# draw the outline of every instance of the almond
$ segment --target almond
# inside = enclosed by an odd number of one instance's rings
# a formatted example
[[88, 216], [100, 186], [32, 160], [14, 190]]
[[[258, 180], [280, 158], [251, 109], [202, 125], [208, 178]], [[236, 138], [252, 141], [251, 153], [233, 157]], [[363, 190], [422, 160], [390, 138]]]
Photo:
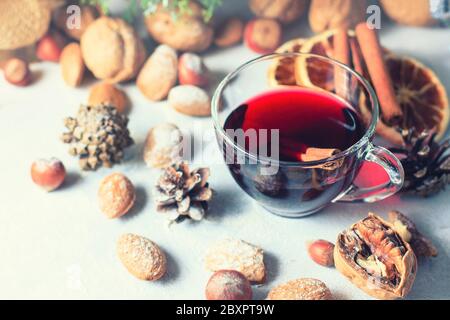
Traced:
[[158, 101], [166, 98], [171, 88], [176, 84], [177, 78], [177, 67], [178, 61], [176, 51], [167, 45], [160, 45], [155, 49], [154, 53], [150, 56], [138, 75], [137, 81], [137, 85], [140, 91], [149, 99], [154, 101]]
[[210, 99], [206, 91], [198, 87], [190, 85], [181, 85], [176, 87], [175, 87], [169, 92], [168, 101], [170, 106], [179, 112], [187, 115], [194, 116], [209, 116], [211, 113], [210, 103]]
[[125, 113], [128, 108], [128, 99], [124, 91], [119, 88], [113, 84], [106, 82], [100, 82], [91, 87], [90, 93], [88, 101], [89, 105], [93, 105], [106, 104], [115, 106], [119, 113]]
[[72, 87], [76, 87], [80, 85], [83, 79], [85, 68], [84, 62], [82, 56], [80, 45], [77, 43], [69, 43], [63, 50], [60, 57], [60, 60], [62, 76], [67, 85]]
[[117, 243], [117, 252], [119, 259], [128, 271], [137, 278], [143, 280], [152, 281], [160, 279], [166, 272], [167, 266], [166, 257], [163, 251], [152, 241], [144, 237], [128, 233], [130, 234], [125, 234], [120, 237]]

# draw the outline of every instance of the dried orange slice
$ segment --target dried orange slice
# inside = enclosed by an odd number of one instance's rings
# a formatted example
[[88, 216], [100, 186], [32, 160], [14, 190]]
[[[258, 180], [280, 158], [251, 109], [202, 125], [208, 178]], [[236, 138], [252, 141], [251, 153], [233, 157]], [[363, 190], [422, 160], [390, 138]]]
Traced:
[[[268, 73], [269, 84], [272, 86], [289, 85], [296, 85], [297, 83], [295, 76], [295, 58], [288, 57], [275, 60], [270, 67]], [[288, 41], [276, 50], [276, 53], [298, 53], [307, 39], [299, 38]]]
[[[297, 83], [309, 87], [318, 87], [330, 91], [334, 89], [334, 68], [329, 64], [325, 63], [320, 60], [312, 58], [307, 59], [296, 59], [295, 70]], [[333, 58], [334, 54], [334, 45], [333, 40], [337, 30], [329, 30], [311, 38], [303, 44], [301, 51], [303, 53], [309, 53], [323, 56]], [[354, 31], [349, 31], [349, 37], [351, 38], [355, 37]]]
[[[385, 56], [385, 60], [393, 83], [397, 99], [403, 111], [403, 117], [400, 127], [406, 129], [415, 127], [418, 133], [425, 129], [431, 129], [436, 128], [438, 140], [445, 134], [449, 121], [449, 104], [447, 94], [445, 88], [437, 76], [432, 70], [413, 58], [395, 55], [391, 53]], [[386, 139], [391, 141], [389, 135]]]

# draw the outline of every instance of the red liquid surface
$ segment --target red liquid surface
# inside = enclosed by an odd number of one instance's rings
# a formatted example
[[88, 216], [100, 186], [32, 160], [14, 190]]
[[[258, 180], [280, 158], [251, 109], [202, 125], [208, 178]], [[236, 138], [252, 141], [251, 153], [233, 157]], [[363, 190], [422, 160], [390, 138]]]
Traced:
[[237, 108], [230, 114], [225, 123], [224, 129], [241, 129], [245, 131], [249, 129], [279, 129], [280, 160], [289, 161], [301, 161], [301, 155], [308, 147], [323, 148], [334, 148], [343, 151], [355, 144], [364, 135], [364, 129], [360, 120], [351, 106], [330, 94], [308, 89], [278, 89], [256, 96]]

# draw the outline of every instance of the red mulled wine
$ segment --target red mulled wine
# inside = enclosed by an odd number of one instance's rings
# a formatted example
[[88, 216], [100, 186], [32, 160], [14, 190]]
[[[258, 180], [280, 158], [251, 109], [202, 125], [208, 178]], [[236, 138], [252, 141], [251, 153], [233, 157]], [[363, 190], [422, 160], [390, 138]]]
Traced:
[[[279, 129], [279, 160], [288, 161], [302, 161], [301, 154], [305, 153], [307, 148], [321, 148], [345, 150], [357, 142], [365, 132], [356, 112], [345, 102], [328, 93], [307, 89], [281, 89], [264, 93], [253, 98], [233, 111], [226, 120], [224, 129], [241, 129], [245, 132], [250, 129], [256, 130], [265, 129], [270, 130]], [[249, 148], [247, 142], [245, 148]]]
[[[262, 174], [262, 163], [237, 162], [237, 155], [248, 158], [248, 154], [240, 154], [238, 149], [231, 160], [229, 154], [225, 154], [226, 161], [233, 176], [243, 189], [269, 209], [274, 208], [279, 212], [306, 212], [328, 204], [351, 185], [359, 169], [356, 159], [352, 156], [346, 157], [329, 166], [305, 167], [301, 166], [302, 156], [308, 148], [335, 149], [344, 151], [359, 141], [364, 134], [366, 129], [357, 113], [349, 104], [329, 93], [308, 89], [276, 89], [252, 98], [234, 110], [225, 121], [224, 129], [242, 129], [244, 133], [251, 129], [258, 131], [262, 129], [270, 130], [278, 129], [279, 156], [275, 157], [269, 153], [269, 158], [276, 158], [282, 161], [276, 173], [270, 174]], [[250, 153], [248, 136], [241, 147]], [[268, 139], [266, 143], [271, 144], [272, 140]], [[235, 143], [240, 144], [233, 136]], [[267, 146], [267, 150], [273, 150]]]

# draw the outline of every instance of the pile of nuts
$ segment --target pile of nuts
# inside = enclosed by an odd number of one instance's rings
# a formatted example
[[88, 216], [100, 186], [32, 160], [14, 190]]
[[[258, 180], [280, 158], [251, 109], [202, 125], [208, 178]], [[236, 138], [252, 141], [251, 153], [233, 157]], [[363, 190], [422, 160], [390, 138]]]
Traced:
[[65, 126], [69, 131], [62, 135], [62, 141], [71, 145], [69, 153], [74, 156], [79, 156], [79, 163], [82, 170], [96, 170], [99, 166], [110, 167], [115, 163], [119, 162], [123, 159], [124, 153], [124, 149], [134, 144], [127, 127], [128, 119], [125, 115], [119, 114], [115, 107], [103, 104], [95, 106], [81, 105], [76, 118], [71, 117], [65, 118]]

